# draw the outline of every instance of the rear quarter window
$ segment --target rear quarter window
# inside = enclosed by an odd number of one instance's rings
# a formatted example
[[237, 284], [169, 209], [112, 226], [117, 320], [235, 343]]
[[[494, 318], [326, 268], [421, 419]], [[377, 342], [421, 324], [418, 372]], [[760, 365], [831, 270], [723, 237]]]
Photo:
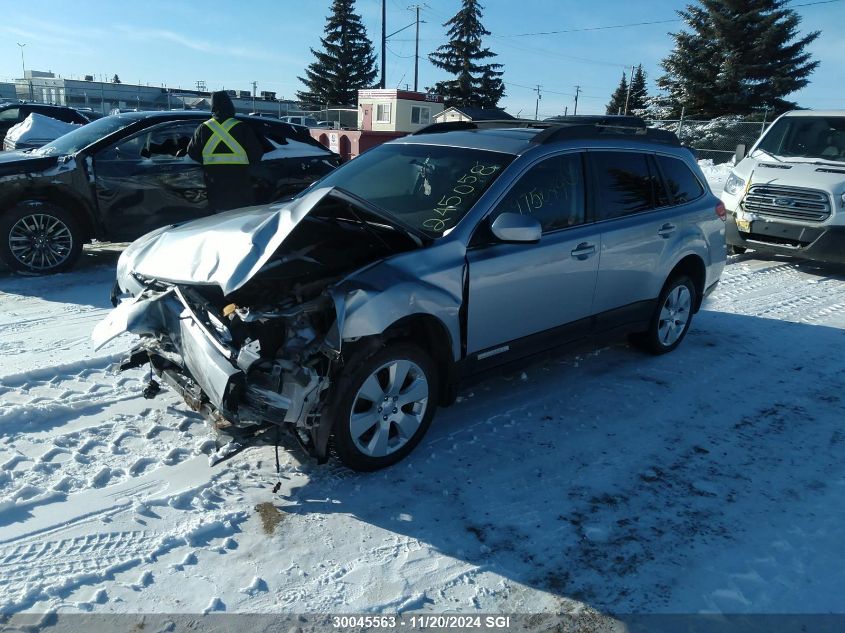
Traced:
[[615, 151], [598, 151], [590, 153], [596, 189], [597, 213], [599, 219], [610, 219], [643, 212], [655, 208], [655, 190], [660, 183], [649, 163], [648, 156], [644, 153], [632, 151], [627, 152]]
[[686, 203], [697, 199], [704, 194], [704, 188], [696, 176], [682, 160], [666, 156], [658, 155], [656, 158], [664, 178], [665, 185], [668, 190], [665, 195], [669, 198], [665, 202], [670, 205], [677, 205]]

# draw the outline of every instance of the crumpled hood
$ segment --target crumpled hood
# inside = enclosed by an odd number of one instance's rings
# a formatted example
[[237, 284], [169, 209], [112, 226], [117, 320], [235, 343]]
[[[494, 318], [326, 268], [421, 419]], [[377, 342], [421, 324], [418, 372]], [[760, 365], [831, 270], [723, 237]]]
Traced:
[[296, 200], [277, 204], [253, 207], [225, 212], [173, 227], [164, 227], [139, 238], [122, 255], [118, 264], [118, 280], [133, 272], [145, 277], [176, 283], [218, 285], [226, 296], [244, 285], [261, 269], [293, 230], [309, 212], [332, 188], [320, 188]]

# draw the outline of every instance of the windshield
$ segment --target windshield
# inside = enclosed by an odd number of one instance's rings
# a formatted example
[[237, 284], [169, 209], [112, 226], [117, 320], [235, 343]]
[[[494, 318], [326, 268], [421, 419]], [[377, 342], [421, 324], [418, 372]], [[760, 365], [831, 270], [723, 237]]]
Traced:
[[845, 162], [845, 116], [787, 116], [779, 119], [769, 130], [757, 147], [772, 155], [786, 157], [807, 158], [828, 161]]
[[377, 206], [403, 223], [417, 229], [434, 238], [440, 237], [459, 222], [506, 166], [514, 159], [512, 155], [473, 149], [417, 144], [384, 144], [370, 150], [332, 172], [319, 183], [319, 187], [339, 187]]
[[116, 116], [108, 116], [85, 125], [66, 134], [45, 145], [33, 153], [41, 155], [67, 155], [72, 154], [106, 136], [135, 122], [138, 119]]

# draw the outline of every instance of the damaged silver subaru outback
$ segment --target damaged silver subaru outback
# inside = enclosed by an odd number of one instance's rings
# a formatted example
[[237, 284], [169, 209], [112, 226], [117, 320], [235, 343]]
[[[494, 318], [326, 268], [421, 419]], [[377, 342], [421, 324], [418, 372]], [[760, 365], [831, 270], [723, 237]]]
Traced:
[[473, 124], [440, 124], [373, 149], [334, 171], [295, 198], [275, 204], [238, 210], [155, 231], [134, 242], [120, 257], [113, 300], [119, 305], [93, 332], [98, 345], [127, 330], [141, 339], [121, 368], [146, 365], [220, 429], [287, 428], [319, 462], [333, 452], [352, 470], [376, 470], [401, 460], [422, 440], [437, 406], [450, 404], [461, 379], [494, 366], [608, 330], [633, 332], [635, 341], [657, 354], [671, 351], [682, 341], [704, 296], [714, 288], [725, 264], [724, 207], [710, 192], [693, 156], [673, 135], [642, 127], [572, 124], [478, 128]]

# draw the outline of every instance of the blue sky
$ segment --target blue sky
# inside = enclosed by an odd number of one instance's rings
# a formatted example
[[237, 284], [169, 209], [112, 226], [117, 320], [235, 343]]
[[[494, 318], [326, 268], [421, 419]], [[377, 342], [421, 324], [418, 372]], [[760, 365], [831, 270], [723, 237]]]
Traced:
[[[290, 99], [301, 86], [296, 77], [313, 58], [308, 48], [318, 46], [331, 0], [260, 0], [243, 2], [158, 0], [122, 3], [86, 0], [29, 0], [6, 11], [0, 28], [0, 81], [21, 76], [20, 43], [25, 43], [26, 69], [49, 70], [68, 78], [91, 74], [111, 78], [116, 72], [125, 83], [193, 87], [197, 80], [204, 80], [209, 89], [229, 88], [249, 90], [254, 79], [260, 90], [272, 90]], [[593, 0], [488, 0], [484, 3], [484, 24], [493, 34], [485, 40], [504, 65], [507, 95], [502, 104], [511, 114], [534, 115], [536, 93], [530, 87], [542, 84], [541, 117], [562, 113], [566, 106], [572, 112], [576, 84], [582, 86], [579, 113], [602, 112], [624, 69], [642, 62], [651, 86], [660, 73], [659, 63], [672, 47], [669, 32], [680, 28], [675, 11], [685, 4], [671, 0]], [[809, 86], [791, 97], [805, 108], [845, 108], [845, 0], [798, 7], [814, 0], [792, 0], [803, 19], [801, 31], [822, 30], [811, 50], [821, 64]], [[430, 86], [444, 75], [428, 63], [426, 54], [445, 41], [444, 23], [460, 6], [459, 0], [427, 0], [421, 13], [420, 46], [420, 86]], [[390, 38], [386, 75], [389, 86], [413, 84], [413, 27]], [[356, 6], [378, 51], [381, 0], [357, 0]], [[388, 33], [414, 22], [408, 0], [387, 0]], [[576, 30], [652, 21], [665, 23], [625, 28]], [[545, 35], [517, 35], [565, 29], [575, 32]]]

